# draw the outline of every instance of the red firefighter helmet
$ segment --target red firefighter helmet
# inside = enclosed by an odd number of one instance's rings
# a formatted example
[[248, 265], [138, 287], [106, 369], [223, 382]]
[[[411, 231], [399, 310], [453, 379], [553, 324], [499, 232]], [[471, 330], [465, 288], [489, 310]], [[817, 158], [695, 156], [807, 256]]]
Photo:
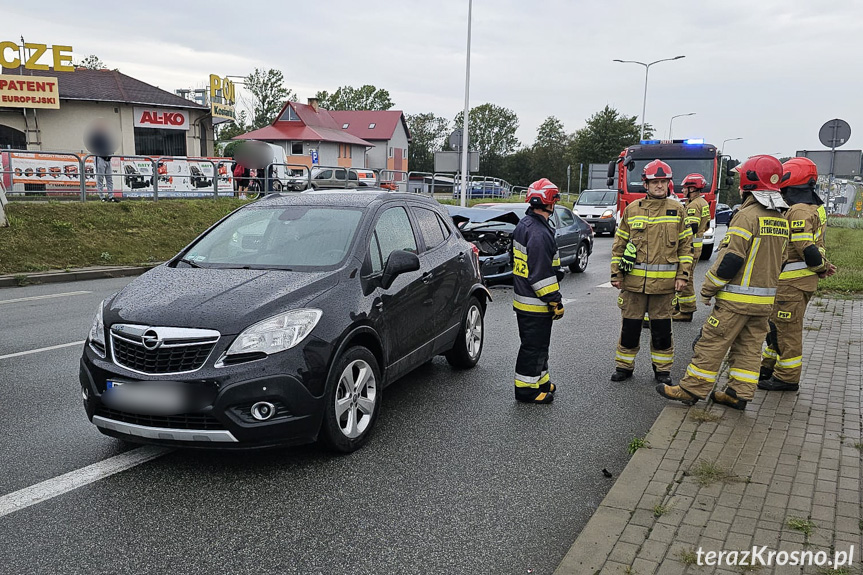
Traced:
[[818, 174], [816, 164], [808, 158], [802, 157], [795, 157], [782, 164], [783, 172], [779, 185], [781, 188], [801, 186], [808, 186], [813, 187], [817, 180]]
[[551, 205], [560, 200], [560, 195], [558, 187], [546, 178], [541, 178], [530, 185], [527, 191], [526, 200], [533, 207], [538, 207]]
[[691, 173], [684, 178], [681, 185], [684, 187], [689, 186], [694, 187], [699, 190], [704, 189], [707, 185], [707, 181], [701, 174], [697, 173]]
[[766, 155], [757, 155], [751, 157], [735, 169], [740, 175], [740, 186], [742, 190], [747, 191], [759, 190], [779, 192], [779, 183], [783, 174], [783, 167], [779, 160], [772, 156]]
[[656, 159], [645, 166], [642, 173], [642, 180], [647, 181], [657, 179], [666, 179], [671, 180], [672, 176], [672, 171], [670, 166], [664, 162], [658, 159]]

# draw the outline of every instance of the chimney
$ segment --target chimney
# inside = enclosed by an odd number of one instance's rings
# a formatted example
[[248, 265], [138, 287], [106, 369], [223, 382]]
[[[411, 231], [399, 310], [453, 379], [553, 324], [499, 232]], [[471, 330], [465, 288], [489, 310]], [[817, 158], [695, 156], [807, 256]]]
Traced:
[[316, 98], [308, 98], [308, 105], [312, 107], [316, 113], [317, 111], [318, 113], [318, 104], [319, 100]]

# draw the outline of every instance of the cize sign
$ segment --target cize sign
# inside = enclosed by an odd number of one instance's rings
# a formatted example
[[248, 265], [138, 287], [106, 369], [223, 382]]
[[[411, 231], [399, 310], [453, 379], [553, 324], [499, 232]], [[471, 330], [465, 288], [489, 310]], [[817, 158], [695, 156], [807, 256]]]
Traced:
[[189, 121], [188, 112], [179, 110], [170, 110], [151, 108], [146, 108], [134, 107], [134, 127], [141, 127], [180, 130], [188, 130], [189, 126]]

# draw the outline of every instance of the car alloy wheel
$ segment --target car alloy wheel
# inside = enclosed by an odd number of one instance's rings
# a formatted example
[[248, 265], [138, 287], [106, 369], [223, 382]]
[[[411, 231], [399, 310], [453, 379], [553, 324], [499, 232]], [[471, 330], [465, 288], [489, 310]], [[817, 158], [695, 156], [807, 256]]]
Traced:
[[483, 319], [481, 311], [476, 305], [472, 305], [468, 311], [466, 319], [465, 328], [466, 346], [468, 355], [473, 359], [477, 359], [481, 351], [483, 338]]
[[481, 354], [484, 340], [483, 317], [483, 309], [477, 297], [470, 297], [467, 310], [452, 349], [445, 354], [447, 360], [451, 366], [461, 369], [468, 369], [476, 366]]
[[577, 273], [581, 273], [585, 271], [588, 264], [589, 256], [586, 243], [582, 242], [579, 246], [576, 255], [576, 261], [570, 265], [570, 271]]
[[334, 402], [336, 421], [342, 434], [349, 439], [355, 439], [361, 436], [369, 427], [374, 415], [376, 405], [377, 383], [374, 373], [370, 365], [361, 359], [357, 359], [348, 364], [342, 372], [337, 384]]

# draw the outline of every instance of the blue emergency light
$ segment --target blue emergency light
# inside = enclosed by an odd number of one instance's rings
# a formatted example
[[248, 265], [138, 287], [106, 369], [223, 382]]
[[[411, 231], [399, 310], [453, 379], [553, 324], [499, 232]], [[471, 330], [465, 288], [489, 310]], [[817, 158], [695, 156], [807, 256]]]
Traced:
[[702, 138], [698, 138], [700, 139], [688, 139], [684, 140], [685, 145], [686, 144], [704, 144], [704, 139]]
[[662, 141], [658, 140], [641, 140], [640, 143], [642, 145], [647, 145], [658, 144]]

